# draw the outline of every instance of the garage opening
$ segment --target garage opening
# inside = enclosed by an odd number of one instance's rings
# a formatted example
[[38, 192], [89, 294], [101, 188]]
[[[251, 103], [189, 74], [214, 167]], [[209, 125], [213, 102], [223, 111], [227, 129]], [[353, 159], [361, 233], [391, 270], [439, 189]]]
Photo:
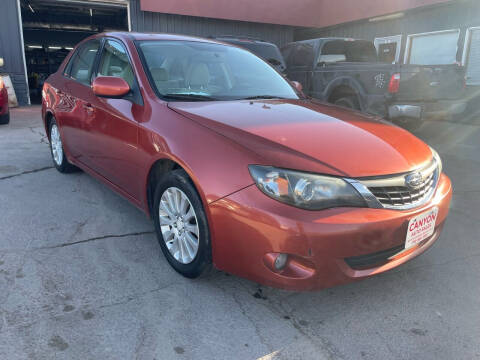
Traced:
[[32, 104], [37, 104], [41, 102], [41, 91], [44, 82], [48, 76], [56, 71], [63, 60], [78, 42], [93, 34], [106, 31], [128, 31], [128, 0], [105, 0], [101, 1], [89, 0], [21, 0], [22, 23], [30, 98]]

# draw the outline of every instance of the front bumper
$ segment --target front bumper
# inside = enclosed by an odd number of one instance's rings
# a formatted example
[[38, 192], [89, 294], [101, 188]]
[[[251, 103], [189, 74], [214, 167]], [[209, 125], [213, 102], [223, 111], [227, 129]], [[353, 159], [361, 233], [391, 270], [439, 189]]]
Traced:
[[[315, 290], [350, 282], [383, 272], [400, 265], [422, 253], [430, 247], [438, 237], [447, 216], [452, 193], [450, 180], [442, 173], [434, 195], [430, 201], [419, 208], [403, 211], [384, 209], [358, 208], [339, 208], [320, 211], [309, 211], [296, 208], [276, 201], [261, 193], [254, 185], [210, 204], [213, 260], [216, 267], [222, 270], [267, 285], [292, 290]], [[434, 234], [415, 247], [402, 252], [401, 248], [405, 241], [409, 219], [435, 206], [439, 208]], [[280, 272], [273, 271], [271, 266], [272, 254], [285, 253], [290, 254], [287, 266]], [[370, 265], [361, 265], [357, 260], [370, 259]], [[379, 258], [383, 253], [388, 254], [383, 260]], [[392, 249], [399, 249], [398, 253], [391, 254]], [[372, 258], [376, 261], [373, 265]]]

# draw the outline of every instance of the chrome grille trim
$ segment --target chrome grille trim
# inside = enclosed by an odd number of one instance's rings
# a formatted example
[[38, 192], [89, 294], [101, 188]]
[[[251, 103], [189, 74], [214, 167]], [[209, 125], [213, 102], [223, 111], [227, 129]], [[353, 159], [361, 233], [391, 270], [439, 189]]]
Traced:
[[[370, 208], [383, 208], [401, 210], [406, 210], [421, 206], [430, 200], [434, 193], [437, 186], [441, 170], [439, 164], [434, 158], [429, 164], [422, 168], [402, 174], [372, 179], [344, 179], [349, 183], [361, 194]], [[422, 177], [422, 182], [417, 188], [409, 188], [406, 183], [406, 177], [414, 173], [420, 173]]]

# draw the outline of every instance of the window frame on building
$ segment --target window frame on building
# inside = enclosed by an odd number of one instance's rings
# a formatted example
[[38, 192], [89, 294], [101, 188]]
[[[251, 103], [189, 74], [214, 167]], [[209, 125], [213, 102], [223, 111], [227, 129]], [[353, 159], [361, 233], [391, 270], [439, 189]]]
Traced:
[[[474, 26], [476, 27], [471, 27], [467, 28], [466, 33], [464, 47], [462, 57], [462, 65], [465, 67], [466, 71], [466, 76], [468, 75], [468, 70], [470, 58], [471, 43], [474, 30], [475, 31], [479, 31], [480, 33], [480, 26]], [[478, 81], [470, 82], [469, 81], [468, 77], [466, 77], [466, 81], [466, 85], [480, 85], [480, 78]]]
[[396, 43], [397, 45], [395, 57], [395, 63], [400, 63], [400, 57], [402, 48], [403, 34], [386, 36], [379, 37], [375, 37], [374, 41], [374, 45], [377, 50], [377, 55], [379, 50], [378, 46], [381, 44], [376, 41], [379, 40], [384, 40], [388, 41], [385, 43]]
[[450, 29], [420, 33], [412, 34], [407, 35], [407, 40], [405, 50], [404, 60], [404, 64], [410, 64], [410, 60], [411, 50], [414, 38], [422, 37], [432, 35], [437, 35], [451, 33], [457, 33], [457, 54], [458, 52], [458, 41], [460, 37], [461, 33], [461, 29], [457, 28], [453, 29]]

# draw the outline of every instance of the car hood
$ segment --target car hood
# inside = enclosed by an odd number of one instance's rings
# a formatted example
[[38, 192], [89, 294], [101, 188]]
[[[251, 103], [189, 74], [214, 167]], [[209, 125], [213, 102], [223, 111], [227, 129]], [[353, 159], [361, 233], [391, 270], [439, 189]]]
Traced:
[[426, 144], [407, 131], [376, 118], [330, 105], [308, 100], [262, 100], [258, 101], [179, 102], [168, 103], [171, 109], [199, 123], [247, 148], [259, 157], [254, 161], [261, 164], [319, 173], [353, 177], [366, 177], [400, 173], [412, 170], [430, 161], [432, 157], [431, 151]]

